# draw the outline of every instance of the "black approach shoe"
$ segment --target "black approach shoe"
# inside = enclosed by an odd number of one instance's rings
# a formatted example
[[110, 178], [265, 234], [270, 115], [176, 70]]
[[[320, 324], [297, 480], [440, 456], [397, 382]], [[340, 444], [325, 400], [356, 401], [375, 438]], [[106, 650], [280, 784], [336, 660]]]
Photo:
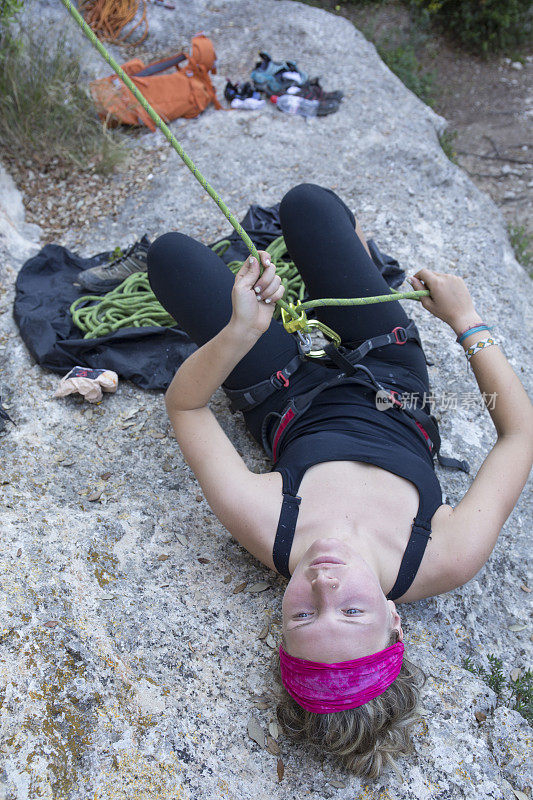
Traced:
[[147, 272], [147, 253], [151, 243], [145, 233], [140, 241], [136, 242], [121, 255], [101, 265], [80, 272], [76, 282], [89, 292], [100, 293], [110, 291], [121, 283], [134, 272]]

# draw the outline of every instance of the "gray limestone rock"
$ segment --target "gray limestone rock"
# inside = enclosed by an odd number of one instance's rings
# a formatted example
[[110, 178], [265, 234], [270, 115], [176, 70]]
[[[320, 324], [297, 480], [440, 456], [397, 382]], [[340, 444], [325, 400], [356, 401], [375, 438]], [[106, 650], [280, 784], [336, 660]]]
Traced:
[[[162, 397], [124, 383], [96, 409], [75, 398], [51, 399], [58, 378], [32, 364], [10, 316], [16, 272], [38, 245], [39, 230], [24, 225], [19, 195], [2, 171], [0, 175], [0, 355], [2, 393], [17, 424], [1, 437], [3, 502], [0, 559], [0, 798], [23, 800], [39, 797], [70, 800], [125, 798], [240, 798], [298, 800], [302, 797], [498, 800], [531, 790], [530, 728], [518, 713], [500, 705], [488, 685], [461, 667], [465, 655], [483, 665], [491, 652], [502, 659], [505, 673], [529, 667], [531, 629], [511, 630], [513, 623], [528, 624], [527, 561], [530, 516], [525, 492], [504, 527], [492, 556], [474, 580], [459, 590], [402, 608], [409, 655], [429, 676], [423, 696], [424, 715], [416, 730], [414, 754], [399, 761], [403, 782], [391, 772], [369, 785], [344, 773], [331, 762], [279, 739], [286, 774], [279, 784], [275, 757], [247, 738], [247, 724], [252, 714], [266, 730], [275, 706], [257, 710], [252, 695], [272, 695], [271, 648], [257, 636], [268, 618], [276, 638], [284, 580], [271, 574], [235, 543], [210, 511], [169, 432]], [[441, 151], [437, 135], [445, 123], [410, 93], [379, 59], [373, 46], [347, 21], [316, 8], [282, 0], [182, 0], [174, 11], [149, 5], [150, 38], [144, 46], [158, 55], [184, 46], [199, 28], [213, 38], [219, 58], [218, 94], [226, 76], [243, 80], [264, 48], [276, 58], [293, 57], [328, 88], [343, 88], [346, 96], [338, 114], [308, 121], [283, 115], [272, 106], [253, 112], [207, 110], [199, 119], [171, 123], [181, 144], [238, 217], [251, 203], [274, 204], [295, 183], [310, 181], [334, 188], [357, 213], [366, 232], [411, 271], [423, 266], [465, 276], [481, 315], [494, 322], [507, 357], [527, 387], [531, 285], [514, 258], [498, 208]], [[149, 232], [151, 236], [176, 228], [209, 242], [229, 229], [226, 221], [177, 156], [169, 151], [161, 169], [141, 192], [132, 192], [115, 219], [92, 220], [80, 249], [86, 256]], [[446, 453], [467, 457], [475, 473], [495, 438], [493, 426], [477, 399], [477, 388], [450, 331], [413, 302], [408, 309], [420, 327], [429, 358], [434, 393], [459, 392], [458, 407], [438, 410]], [[88, 77], [107, 73], [59, 4], [42, 1], [33, 6], [52, 31], [65, 30], [70, 44], [84, 53]], [[219, 392], [211, 405], [251, 469], [268, 470], [267, 462]], [[455, 503], [469, 487], [471, 477], [437, 469], [449, 503]], [[238, 583], [266, 580], [272, 588], [260, 593], [232, 593]], [[150, 149], [163, 148], [161, 135], [146, 133], [138, 145]], [[87, 499], [96, 490], [103, 492], [96, 502]]]

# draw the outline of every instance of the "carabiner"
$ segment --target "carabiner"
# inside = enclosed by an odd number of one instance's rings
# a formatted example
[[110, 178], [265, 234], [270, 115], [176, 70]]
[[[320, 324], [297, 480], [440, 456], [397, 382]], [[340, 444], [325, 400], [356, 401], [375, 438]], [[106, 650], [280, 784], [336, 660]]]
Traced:
[[[341, 344], [341, 337], [327, 325], [317, 320], [307, 320], [307, 330], [312, 327], [316, 328], [337, 347]], [[320, 358], [326, 356], [326, 352], [322, 349], [318, 350], [311, 350], [306, 354], [310, 358]]]

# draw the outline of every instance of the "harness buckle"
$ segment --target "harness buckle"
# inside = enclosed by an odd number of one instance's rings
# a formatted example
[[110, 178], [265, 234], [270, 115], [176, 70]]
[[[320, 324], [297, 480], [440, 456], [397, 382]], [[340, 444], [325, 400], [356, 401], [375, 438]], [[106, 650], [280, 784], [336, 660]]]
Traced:
[[405, 329], [401, 326], [396, 326], [392, 331], [395, 337], [395, 344], [402, 345], [406, 343], [408, 338]]
[[276, 374], [271, 376], [270, 380], [272, 384], [276, 389], [287, 388], [289, 387], [289, 380], [280, 369]]
[[389, 390], [390, 397], [391, 401], [394, 405], [395, 406], [399, 408], [403, 408], [403, 404], [400, 398], [399, 393], [398, 391], [394, 390]]

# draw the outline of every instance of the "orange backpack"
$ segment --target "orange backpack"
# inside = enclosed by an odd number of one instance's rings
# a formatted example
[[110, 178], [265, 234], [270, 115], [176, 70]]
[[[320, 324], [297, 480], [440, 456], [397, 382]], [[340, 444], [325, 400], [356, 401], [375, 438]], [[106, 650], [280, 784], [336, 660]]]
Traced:
[[[165, 122], [181, 117], [190, 118], [197, 117], [212, 101], [216, 109], [222, 109], [208, 73], [216, 74], [216, 56], [211, 40], [201, 33], [192, 39], [191, 56], [182, 53], [171, 58], [145, 65], [139, 58], [134, 58], [121, 66], [153, 108]], [[90, 82], [90, 90], [100, 118], [110, 125], [127, 124], [135, 126], [144, 124], [154, 132], [156, 127], [152, 120], [130, 91], [114, 73], [108, 77]], [[172, 73], [159, 74], [172, 67], [176, 68]], [[183, 68], [178, 65], [184, 61], [188, 62]]]

